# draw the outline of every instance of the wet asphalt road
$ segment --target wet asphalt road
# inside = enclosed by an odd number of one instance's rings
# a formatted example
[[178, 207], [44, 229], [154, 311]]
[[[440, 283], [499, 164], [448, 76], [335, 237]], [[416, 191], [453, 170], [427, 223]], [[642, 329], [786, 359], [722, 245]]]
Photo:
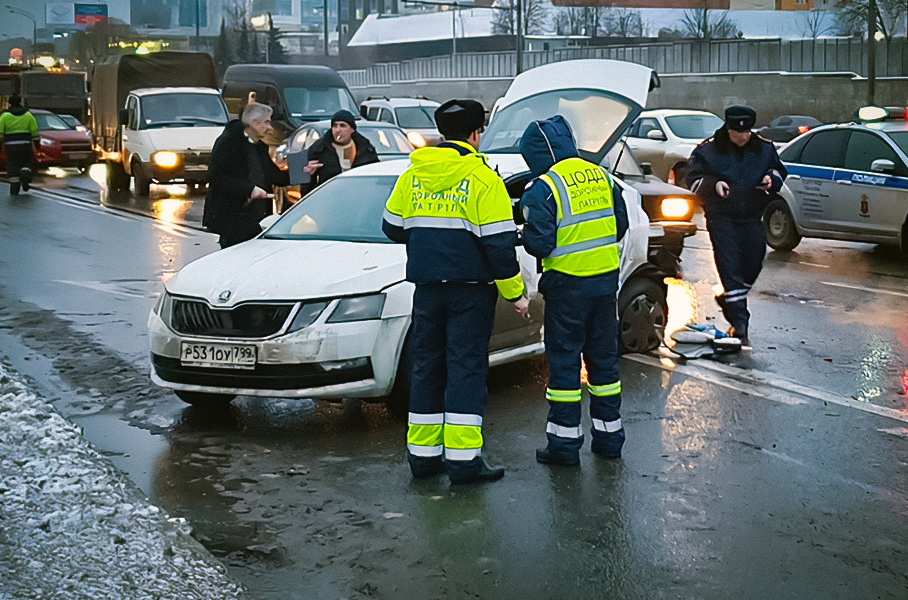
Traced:
[[[240, 398], [228, 415], [199, 412], [149, 382], [145, 320], [163, 281], [189, 261], [217, 249], [215, 236], [196, 230], [201, 202], [177, 188], [157, 188], [150, 203], [127, 196], [105, 200], [131, 212], [102, 206], [91, 180], [69, 176], [46, 181], [48, 191], [10, 198], [0, 185], [0, 352], [125, 471], [168, 513], [188, 518], [198, 538], [259, 598], [730, 598], [905, 598], [908, 582], [904, 566], [908, 551], [908, 261], [894, 251], [869, 245], [807, 240], [791, 254], [770, 253], [754, 296], [754, 351], [720, 361], [696, 360], [682, 364], [663, 354], [627, 356], [622, 363], [623, 419], [629, 436], [622, 461], [604, 461], [584, 453], [581, 469], [554, 469], [535, 464], [532, 450], [543, 444], [545, 360], [492, 370], [485, 433], [488, 459], [509, 468], [505, 480], [488, 486], [452, 488], [444, 479], [413, 483], [403, 460], [405, 427], [380, 406]], [[684, 252], [685, 283], [672, 286], [672, 320], [717, 318], [710, 291], [717, 281], [705, 235], [699, 233]]]

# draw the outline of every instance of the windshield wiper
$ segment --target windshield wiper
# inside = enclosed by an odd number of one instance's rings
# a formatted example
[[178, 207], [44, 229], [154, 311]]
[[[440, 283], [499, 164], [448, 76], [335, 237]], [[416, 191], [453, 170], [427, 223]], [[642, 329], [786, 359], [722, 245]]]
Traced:
[[200, 117], [190, 116], [192, 117], [180, 117], [180, 121], [189, 122], [200, 122], [211, 123], [217, 125], [226, 125], [225, 121]]
[[186, 122], [188, 121], [179, 120], [175, 121], [162, 121], [146, 124], [142, 129], [148, 129], [168, 127], [184, 127], [188, 125], [192, 126], [192, 123]]

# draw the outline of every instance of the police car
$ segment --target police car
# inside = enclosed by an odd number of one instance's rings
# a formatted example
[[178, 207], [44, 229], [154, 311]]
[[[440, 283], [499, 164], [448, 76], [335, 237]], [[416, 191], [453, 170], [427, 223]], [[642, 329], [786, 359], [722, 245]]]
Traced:
[[[380, 231], [384, 207], [398, 177], [410, 166], [406, 159], [361, 166], [330, 179], [282, 215], [265, 218], [262, 236], [201, 258], [185, 266], [165, 284], [165, 290], [148, 319], [153, 381], [193, 404], [226, 404], [238, 395], [269, 397], [339, 399], [355, 397], [385, 401], [396, 412], [406, 411], [410, 370], [408, 336], [414, 286], [406, 280], [406, 246], [392, 243]], [[583, 150], [594, 156], [607, 151], [645, 104], [652, 71], [640, 65], [609, 60], [580, 65], [584, 72], [601, 74], [585, 78], [587, 88], [573, 94], [569, 77], [562, 80], [534, 69], [517, 78], [502, 104], [499, 125], [490, 124], [490, 165], [502, 175], [513, 200], [519, 199], [530, 174], [520, 155], [507, 151], [530, 121], [558, 113], [568, 115]], [[666, 273], [649, 260], [651, 225], [638, 192], [619, 180], [628, 210], [629, 229], [622, 243], [618, 308], [624, 349], [645, 352], [661, 343], [667, 314], [664, 278]], [[530, 301], [530, 320], [519, 317], [510, 303], [500, 299], [490, 346], [489, 364], [498, 365], [542, 353], [543, 300], [538, 296]], [[539, 278], [534, 258], [517, 248], [522, 274], [532, 292]], [[535, 91], [543, 80], [555, 91], [541, 97]]]
[[768, 245], [778, 251], [789, 251], [796, 247], [803, 237], [821, 238], [894, 245], [908, 251], [908, 122], [905, 108], [891, 109], [864, 107], [858, 112], [862, 122], [821, 126], [795, 139], [779, 153], [788, 171], [788, 177], [778, 197], [769, 204], [763, 216]]

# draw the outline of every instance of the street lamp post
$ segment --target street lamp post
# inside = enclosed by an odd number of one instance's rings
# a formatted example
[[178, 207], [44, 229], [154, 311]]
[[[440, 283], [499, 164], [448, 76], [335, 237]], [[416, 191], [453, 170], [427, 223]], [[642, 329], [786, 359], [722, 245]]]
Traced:
[[7, 4], [4, 8], [7, 8], [9, 12], [13, 14], [17, 14], [25, 17], [32, 21], [33, 25], [32, 52], [32, 57], [33, 63], [36, 59], [36, 20], [30, 13]]
[[[456, 52], [456, 26], [457, 10], [463, 7], [468, 8], [475, 8], [475, 0], [462, 0], [459, 2], [455, 0], [400, 0], [406, 3], [422, 5], [439, 6], [444, 6], [453, 8], [452, 13], [452, 43], [451, 66], [452, 77], [454, 76]], [[517, 21], [516, 34], [516, 74], [520, 74], [522, 70], [523, 54], [523, 38], [521, 28], [521, 22], [522, 0], [516, 0]], [[514, 11], [513, 5], [509, 7], [487, 6], [480, 7], [487, 9], [505, 11]]]
[[324, 55], [325, 57], [329, 56], [329, 39], [328, 28], [329, 24], [328, 5], [328, 0], [323, 0], [323, 22], [324, 44]]
[[523, 18], [523, 11], [522, 0], [516, 0], [516, 30], [515, 39], [516, 43], [515, 66], [516, 71], [515, 75], [519, 75], [523, 69], [523, 26], [522, 22]]
[[875, 105], [876, 60], [876, 24], [876, 0], [871, 0], [868, 2], [867, 23], [868, 27], [867, 40], [868, 55], [867, 76], [867, 105]]

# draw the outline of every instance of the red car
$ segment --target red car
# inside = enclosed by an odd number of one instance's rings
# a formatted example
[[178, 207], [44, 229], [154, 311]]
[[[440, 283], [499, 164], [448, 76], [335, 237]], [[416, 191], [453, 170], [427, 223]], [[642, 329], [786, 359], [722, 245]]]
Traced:
[[[35, 156], [39, 167], [62, 166], [78, 167], [84, 171], [97, 160], [93, 147], [92, 133], [85, 130], [80, 131], [72, 127], [55, 114], [45, 110], [33, 109], [29, 111], [35, 116], [40, 132], [40, 138], [35, 145]], [[6, 160], [5, 147], [0, 152], [0, 167], [5, 168]]]

